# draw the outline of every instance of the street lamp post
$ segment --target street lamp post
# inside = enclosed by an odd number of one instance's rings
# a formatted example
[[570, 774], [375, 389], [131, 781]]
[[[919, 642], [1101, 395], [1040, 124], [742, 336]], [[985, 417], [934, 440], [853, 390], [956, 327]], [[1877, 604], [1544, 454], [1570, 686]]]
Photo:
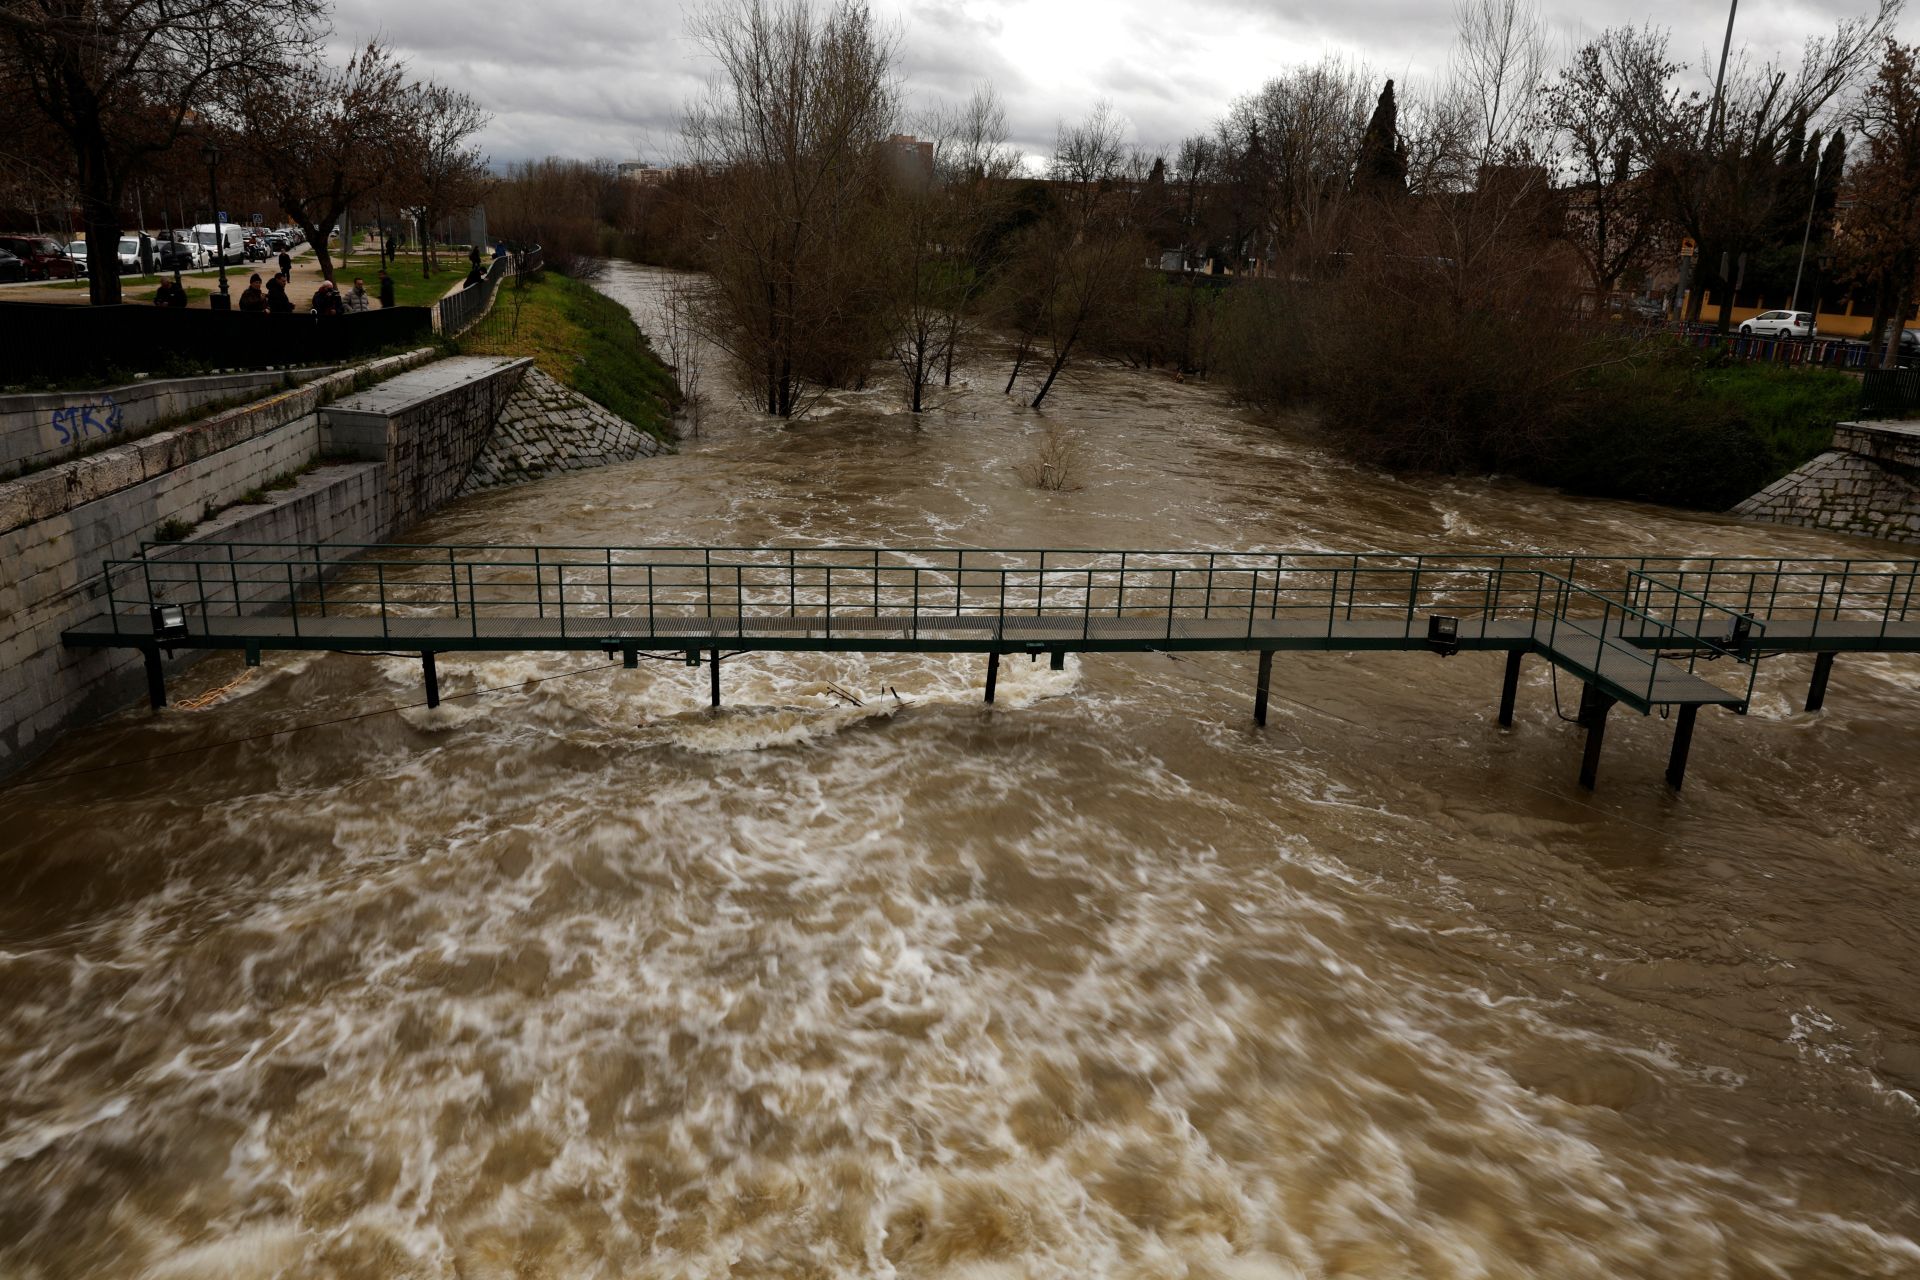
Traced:
[[[1823, 154], [1817, 154], [1807, 215], [1803, 233], [1803, 241], [1800, 251], [1793, 290], [1790, 300], [1789, 310], [1797, 309], [1798, 294], [1806, 260], [1811, 228], [1818, 202], [1820, 173], [1824, 158]], [[1818, 311], [1817, 302], [1814, 311]]]
[[215, 237], [214, 251], [217, 255], [219, 274], [218, 293], [209, 298], [210, 308], [216, 310], [230, 310], [231, 302], [225, 266], [224, 232], [220, 214], [217, 190], [217, 166], [219, 159], [219, 150], [216, 144], [210, 140], [203, 146], [202, 155], [208, 167]]

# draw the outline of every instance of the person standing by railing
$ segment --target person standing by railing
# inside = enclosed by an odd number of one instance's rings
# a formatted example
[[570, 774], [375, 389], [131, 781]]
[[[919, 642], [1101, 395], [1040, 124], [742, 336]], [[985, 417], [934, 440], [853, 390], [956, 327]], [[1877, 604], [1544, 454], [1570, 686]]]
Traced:
[[241, 296], [238, 309], [243, 312], [258, 313], [266, 313], [268, 309], [268, 301], [262, 286], [262, 276], [258, 273], [252, 273], [248, 287]]
[[287, 278], [283, 273], [274, 277], [267, 285], [267, 300], [269, 312], [275, 314], [292, 314], [295, 310], [295, 305], [286, 293]]
[[396, 290], [395, 283], [384, 266], [379, 273], [379, 298], [382, 309], [393, 308], [396, 304]]
[[343, 309], [346, 314], [365, 314], [370, 308], [370, 300], [361, 278], [355, 278], [353, 288], [345, 294], [342, 300]]

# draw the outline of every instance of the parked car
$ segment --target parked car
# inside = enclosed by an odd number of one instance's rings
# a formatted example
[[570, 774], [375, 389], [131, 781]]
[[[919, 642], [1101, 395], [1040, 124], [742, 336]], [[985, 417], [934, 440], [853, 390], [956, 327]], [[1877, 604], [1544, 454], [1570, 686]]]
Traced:
[[196, 247], [186, 243], [169, 240], [157, 240], [155, 244], [155, 265], [159, 271], [192, 270], [200, 264], [194, 251]]
[[0, 248], [0, 282], [20, 282], [26, 279], [25, 265], [20, 258], [9, 251]]
[[117, 254], [121, 271], [139, 273], [143, 269], [140, 257], [140, 241], [137, 236], [121, 237], [118, 243]]
[[87, 257], [87, 246], [85, 241], [73, 241], [66, 246], [66, 252], [68, 256], [76, 265], [78, 276], [86, 276], [89, 272]]
[[1742, 335], [1772, 337], [1781, 339], [1800, 338], [1810, 338], [1814, 336], [1814, 318], [1812, 313], [1782, 310], [1774, 310], [1761, 313], [1742, 323], [1738, 329]]
[[210, 265], [209, 253], [206, 247], [200, 244], [191, 230], [183, 227], [159, 232], [155, 240], [177, 244], [183, 247], [191, 257], [190, 264], [182, 269], [197, 269]]
[[291, 247], [291, 240], [282, 232], [275, 232], [268, 235], [265, 242], [268, 253], [276, 255], [281, 252], [286, 251]]
[[73, 263], [58, 242], [48, 237], [36, 235], [0, 235], [0, 247], [20, 259], [29, 279], [40, 280], [73, 278], [77, 273]]

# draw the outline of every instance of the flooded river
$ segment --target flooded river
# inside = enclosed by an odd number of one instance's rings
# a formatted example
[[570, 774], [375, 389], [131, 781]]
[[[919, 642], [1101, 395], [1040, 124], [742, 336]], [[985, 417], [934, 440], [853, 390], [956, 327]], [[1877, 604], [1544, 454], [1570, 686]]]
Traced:
[[[1767, 663], [1753, 716], [1704, 715], [1684, 796], [1661, 786], [1670, 724], [1616, 711], [1596, 795], [1574, 786], [1581, 734], [1558, 718], [1545, 665], [1530, 662], [1513, 731], [1495, 725], [1499, 655], [1281, 654], [1269, 728], [1252, 727], [1250, 655], [1150, 654], [1002, 664], [998, 705], [982, 706], [983, 660], [970, 657], [751, 655], [725, 665], [726, 709], [708, 712], [704, 671], [660, 662], [630, 672], [578, 655], [442, 657], [443, 706], [418, 707], [417, 661], [340, 655], [209, 659], [175, 682], [177, 699], [225, 688], [198, 709], [136, 710], [75, 734], [0, 799], [0, 1276], [53, 1278], [1012, 1277], [1269, 1280], [1303, 1277], [1907, 1277], [1920, 1275], [1920, 848], [1920, 660], [1842, 656], [1824, 714], [1800, 713], [1809, 658]], [[1876, 554], [1882, 547], [1484, 481], [1399, 481], [1339, 462], [1296, 425], [1261, 423], [1212, 390], [1141, 371], [1085, 367], [1034, 416], [998, 393], [1005, 369], [990, 365], [917, 422], [884, 390], [833, 396], [805, 422], [781, 426], [721, 400], [679, 454], [463, 500], [416, 531], [426, 541]], [[1047, 493], [1019, 477], [1045, 422], [1079, 437], [1079, 488]], [[645, 312], [662, 277], [622, 266], [605, 288]]]

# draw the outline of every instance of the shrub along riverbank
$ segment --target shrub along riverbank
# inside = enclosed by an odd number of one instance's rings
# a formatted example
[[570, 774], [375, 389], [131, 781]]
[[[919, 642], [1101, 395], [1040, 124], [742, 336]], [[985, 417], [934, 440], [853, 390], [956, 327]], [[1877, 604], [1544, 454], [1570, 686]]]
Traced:
[[1402, 471], [1505, 473], [1581, 493], [1713, 510], [1727, 509], [1827, 448], [1834, 424], [1854, 411], [1859, 385], [1851, 376], [1829, 370], [1745, 364], [1679, 344], [1661, 334], [1628, 335], [1582, 328], [1551, 308], [1460, 308], [1412, 290], [1296, 289], [1257, 286], [1229, 289], [1212, 337], [1213, 373], [1255, 405], [1313, 407], [1338, 448], [1354, 458]]
[[675, 380], [624, 306], [582, 282], [550, 268], [529, 278], [522, 289], [503, 288], [490, 315], [459, 343], [463, 351], [472, 354], [532, 356], [540, 370], [664, 442], [673, 440], [671, 417], [680, 395]]

